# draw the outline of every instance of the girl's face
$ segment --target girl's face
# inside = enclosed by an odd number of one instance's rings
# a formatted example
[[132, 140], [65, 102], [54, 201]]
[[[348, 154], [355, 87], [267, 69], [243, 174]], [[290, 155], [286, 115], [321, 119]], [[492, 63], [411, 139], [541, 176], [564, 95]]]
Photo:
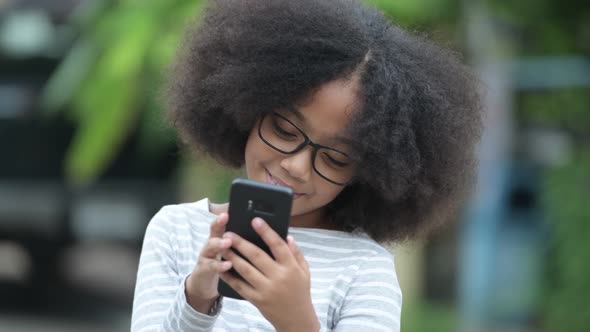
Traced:
[[295, 153], [288, 154], [277, 151], [262, 140], [259, 134], [259, 128], [267, 141], [284, 150], [288, 150], [304, 141], [303, 132], [313, 142], [329, 148], [322, 148], [316, 151], [315, 166], [323, 175], [338, 182], [353, 176], [356, 169], [355, 164], [339, 152], [351, 155], [352, 150], [344, 135], [356, 98], [356, 82], [352, 81], [333, 81], [322, 86], [303, 107], [295, 109], [295, 113], [285, 110], [276, 110], [281, 117], [270, 115], [265, 116], [260, 128], [260, 119], [250, 133], [245, 150], [245, 162], [248, 179], [291, 187], [294, 193], [291, 226], [330, 228], [324, 217], [324, 209], [345, 187], [329, 182], [314, 170], [313, 161], [314, 148], [309, 144]]

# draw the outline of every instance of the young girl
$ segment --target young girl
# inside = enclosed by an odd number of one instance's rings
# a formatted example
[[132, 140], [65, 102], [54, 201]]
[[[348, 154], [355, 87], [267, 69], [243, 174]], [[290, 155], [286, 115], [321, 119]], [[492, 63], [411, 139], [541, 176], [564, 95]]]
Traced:
[[[391, 254], [381, 244], [405, 240], [421, 234], [446, 219], [469, 188], [474, 168], [474, 147], [480, 135], [481, 115], [473, 77], [451, 53], [395, 27], [378, 11], [351, 0], [219, 0], [210, 2], [198, 27], [189, 34], [173, 72], [168, 92], [170, 117], [185, 142], [228, 166], [244, 166], [249, 179], [291, 188], [295, 192], [288, 241], [281, 239], [262, 219], [253, 219], [251, 225], [270, 247], [275, 259], [235, 234], [223, 231], [228, 221], [227, 204], [214, 204], [206, 198], [197, 202], [167, 206], [154, 216], [147, 229], [140, 261], [133, 308], [132, 331], [399, 331], [402, 299]], [[247, 300], [220, 297], [217, 290], [218, 279], [224, 280]], [[233, 267], [244, 279], [237, 279], [227, 271]], [[240, 251], [250, 262], [235, 254]]]

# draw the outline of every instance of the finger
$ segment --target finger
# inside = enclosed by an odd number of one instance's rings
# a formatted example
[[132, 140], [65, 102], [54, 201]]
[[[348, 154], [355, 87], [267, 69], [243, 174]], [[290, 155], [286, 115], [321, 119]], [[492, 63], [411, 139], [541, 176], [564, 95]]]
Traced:
[[222, 251], [227, 249], [231, 247], [232, 243], [231, 239], [215, 237], [216, 238], [209, 238], [206, 243], [201, 252], [200, 256], [207, 258], [215, 258]]
[[276, 263], [267, 253], [256, 245], [250, 242], [245, 239], [234, 233], [229, 232], [224, 234], [222, 238], [231, 240], [232, 247], [249, 260], [252, 265], [266, 276], [274, 270]]
[[286, 262], [293, 260], [293, 255], [291, 254], [287, 244], [265, 221], [257, 217], [252, 220], [252, 226], [255, 230], [260, 236], [270, 249], [276, 261], [281, 263]]
[[231, 262], [234, 269], [244, 280], [257, 289], [261, 287], [265, 284], [266, 278], [260, 271], [246, 260], [238, 255], [232, 249], [226, 250], [222, 253], [222, 257], [227, 260]]
[[300, 267], [307, 269], [308, 265], [306, 260], [303, 254], [297, 245], [293, 237], [289, 235], [287, 238], [287, 242], [290, 250]]
[[233, 289], [245, 299], [251, 302], [255, 298], [256, 292], [253, 287], [243, 280], [233, 275], [229, 272], [224, 272], [219, 275], [221, 279], [229, 285]]
[[201, 268], [203, 272], [207, 272], [222, 273], [228, 271], [232, 268], [232, 262], [228, 261], [220, 261], [215, 259], [205, 258], [204, 258], [199, 260], [198, 264]]
[[229, 219], [229, 217], [227, 213], [222, 213], [218, 215], [218, 217], [211, 223], [210, 228], [210, 233], [209, 237], [221, 237], [225, 231], [225, 227]]

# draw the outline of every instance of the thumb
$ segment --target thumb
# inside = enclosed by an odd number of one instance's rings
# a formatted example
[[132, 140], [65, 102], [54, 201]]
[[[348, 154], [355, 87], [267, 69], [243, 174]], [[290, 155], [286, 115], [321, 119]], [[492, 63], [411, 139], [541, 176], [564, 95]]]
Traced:
[[222, 237], [222, 236], [225, 231], [226, 225], [228, 221], [229, 217], [227, 213], [222, 213], [211, 223], [210, 228], [210, 233], [209, 237]]

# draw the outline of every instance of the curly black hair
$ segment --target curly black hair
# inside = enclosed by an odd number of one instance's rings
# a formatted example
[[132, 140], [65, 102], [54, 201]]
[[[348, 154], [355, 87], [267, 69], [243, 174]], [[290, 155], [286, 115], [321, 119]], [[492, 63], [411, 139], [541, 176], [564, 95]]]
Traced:
[[354, 114], [348, 130], [361, 157], [356, 181], [346, 187], [328, 207], [329, 216], [336, 225], [347, 231], [363, 230], [378, 242], [400, 241], [421, 235], [449, 218], [472, 187], [476, 164], [475, 147], [481, 136], [482, 116], [477, 80], [455, 53], [437, 46], [422, 37], [412, 35], [393, 24], [378, 10], [354, 0], [218, 0], [210, 2], [199, 22], [189, 29], [182, 49], [172, 69], [166, 92], [169, 118], [186, 144], [207, 153], [225, 165], [240, 167], [244, 164], [244, 150], [249, 133], [262, 114], [301, 103], [327, 82], [356, 76], [359, 82], [358, 109]]

